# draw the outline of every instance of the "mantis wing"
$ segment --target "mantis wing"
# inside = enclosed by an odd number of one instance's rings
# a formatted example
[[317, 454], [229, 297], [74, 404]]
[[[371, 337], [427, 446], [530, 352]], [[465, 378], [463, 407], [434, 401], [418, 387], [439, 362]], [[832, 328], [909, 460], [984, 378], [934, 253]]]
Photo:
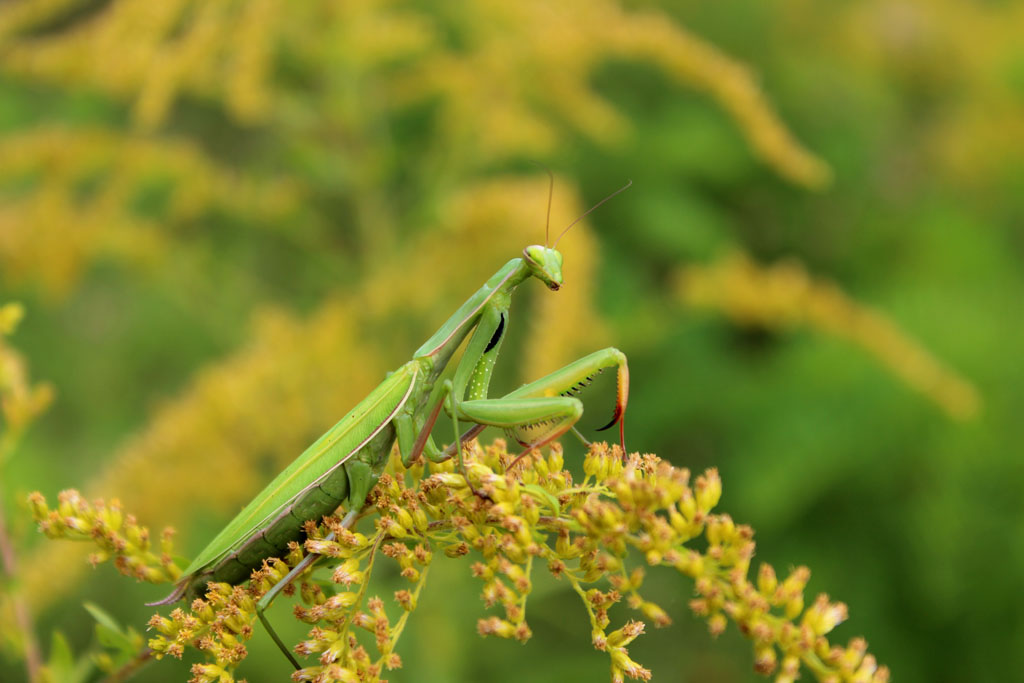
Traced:
[[183, 578], [188, 577], [218, 563], [240, 547], [250, 538], [289, 507], [301, 495], [351, 458], [388, 425], [412, 394], [421, 370], [420, 365], [413, 361], [404, 365], [386, 379], [329, 430], [312, 444], [285, 469], [223, 529], [184, 571]]

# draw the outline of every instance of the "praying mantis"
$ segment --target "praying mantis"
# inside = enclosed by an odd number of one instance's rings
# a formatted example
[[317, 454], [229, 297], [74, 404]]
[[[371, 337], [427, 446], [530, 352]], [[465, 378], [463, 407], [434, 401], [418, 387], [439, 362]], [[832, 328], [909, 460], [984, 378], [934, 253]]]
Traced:
[[[406, 362], [392, 373], [276, 477], [202, 550], [184, 571], [173, 592], [154, 606], [203, 595], [208, 582], [242, 583], [266, 558], [282, 555], [290, 542], [300, 540], [305, 520], [318, 520], [344, 504], [347, 512], [340, 524], [347, 529], [354, 523], [368, 495], [379, 478], [396, 441], [403, 463], [407, 466], [421, 455], [436, 463], [455, 455], [464, 474], [460, 444], [489, 426], [500, 428], [525, 448], [522, 457], [565, 434], [580, 419], [584, 406], [574, 395], [599, 373], [614, 367], [617, 371], [617, 399], [611, 421], [598, 431], [618, 425], [624, 450], [624, 415], [628, 399], [629, 377], [626, 355], [612, 347], [596, 351], [499, 398], [488, 397], [491, 375], [506, 332], [512, 295], [519, 285], [533, 277], [554, 292], [562, 286], [562, 255], [556, 248], [563, 235], [593, 210], [629, 187], [631, 182], [604, 198], [563, 230], [552, 246], [530, 245], [487, 280]], [[319, 557], [308, 554], [290, 573], [263, 596], [256, 607], [260, 620], [297, 670], [300, 666], [265, 619], [264, 612], [278, 592]], [[431, 434], [442, 410], [452, 419], [455, 441], [446, 451], [436, 445]], [[450, 378], [441, 379], [453, 356], [467, 337], [471, 337]], [[460, 422], [473, 423], [473, 427], [460, 435]]]

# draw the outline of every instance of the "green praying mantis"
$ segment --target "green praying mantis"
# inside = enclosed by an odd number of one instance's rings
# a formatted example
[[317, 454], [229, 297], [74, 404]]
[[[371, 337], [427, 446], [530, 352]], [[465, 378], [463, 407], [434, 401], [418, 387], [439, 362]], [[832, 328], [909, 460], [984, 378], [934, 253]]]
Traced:
[[[525, 448], [517, 460], [568, 432], [581, 417], [584, 406], [574, 395], [604, 369], [617, 368], [617, 398], [612, 419], [601, 430], [620, 424], [620, 439], [624, 449], [624, 415], [628, 399], [629, 377], [626, 356], [616, 348], [601, 349], [499, 398], [488, 398], [491, 375], [506, 332], [512, 293], [531, 276], [555, 292], [562, 286], [562, 255], [556, 248], [563, 235], [593, 210], [630, 186], [631, 181], [599, 202], [565, 228], [552, 246], [531, 245], [499, 269], [414, 353], [412, 359], [388, 375], [385, 380], [292, 462], [195, 557], [170, 595], [152, 605], [162, 605], [203, 595], [208, 582], [242, 583], [266, 558], [282, 555], [290, 542], [300, 540], [305, 520], [319, 520], [344, 504], [347, 511], [341, 523], [346, 529], [354, 523], [371, 489], [376, 485], [396, 441], [404, 464], [408, 465], [422, 455], [435, 463], [455, 455], [465, 476], [460, 444], [489, 426], [500, 428]], [[297, 670], [300, 666], [265, 619], [264, 612], [279, 591], [319, 558], [310, 554], [258, 601], [257, 613], [278, 646]], [[443, 409], [453, 421], [455, 442], [447, 449], [438, 448], [430, 434]], [[451, 378], [441, 378], [458, 347], [472, 334]], [[460, 435], [460, 421], [475, 425]]]

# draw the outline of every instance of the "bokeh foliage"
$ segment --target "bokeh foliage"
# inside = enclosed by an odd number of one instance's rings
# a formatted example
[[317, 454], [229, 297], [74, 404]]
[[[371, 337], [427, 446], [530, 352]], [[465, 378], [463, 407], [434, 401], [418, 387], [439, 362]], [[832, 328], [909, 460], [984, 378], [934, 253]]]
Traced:
[[[526, 290], [516, 302], [496, 386], [509, 387], [610, 342], [630, 355], [634, 384], [627, 422], [630, 449], [683, 455], [691, 470], [718, 465], [729, 492], [722, 507], [757, 529], [763, 560], [812, 566], [811, 591], [825, 590], [849, 603], [854, 621], [839, 637], [862, 633], [899, 681], [998, 679], [1023, 667], [1020, 575], [1024, 572], [1019, 411], [1024, 404], [1021, 307], [1024, 201], [1024, 57], [1016, 30], [1024, 20], [1020, 4], [914, 0], [756, 5], [740, 2], [373, 2], [11, 0], [0, 5], [0, 303], [19, 299], [29, 312], [13, 341], [58, 396], [1, 470], [6, 514], [22, 552], [17, 587], [32, 606], [45, 647], [55, 626], [81, 651], [89, 644], [92, 619], [76, 607], [86, 596], [140, 625], [153, 589], [128, 590], [107, 574], [91, 573], [76, 548], [36, 544], [17, 501], [30, 489], [83, 488], [89, 494], [118, 496], [150, 526], [178, 525], [181, 545], [194, 551], [271, 475], [409, 354], [486, 276], [542, 233], [548, 179], [529, 160], [541, 160], [558, 171], [551, 225], [560, 226], [629, 177], [635, 185], [563, 240], [569, 286], [555, 296]], [[476, 638], [476, 587], [464, 573], [437, 567], [433, 587], [403, 640], [405, 666], [392, 680], [599, 679], [606, 665], [566, 623], [572, 599], [558, 583], [535, 588], [529, 659], [515, 646]], [[635, 653], [659, 678], [753, 680], [745, 643], [732, 633], [711, 647], [699, 621], [687, 617], [688, 587], [666, 583], [677, 627], [637, 640]], [[283, 675], [274, 652], [245, 675]], [[147, 669], [146, 680], [182, 680], [181, 669]], [[591, 428], [604, 416], [599, 392], [587, 405]]]

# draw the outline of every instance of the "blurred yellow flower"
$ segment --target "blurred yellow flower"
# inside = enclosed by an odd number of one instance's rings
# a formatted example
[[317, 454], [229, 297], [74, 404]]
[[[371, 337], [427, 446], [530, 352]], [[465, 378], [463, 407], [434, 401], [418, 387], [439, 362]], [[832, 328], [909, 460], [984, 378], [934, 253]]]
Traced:
[[981, 401], [973, 385], [943, 364], [883, 314], [857, 303], [831, 282], [812, 278], [800, 263], [784, 260], [770, 266], [758, 265], [742, 252], [734, 251], [708, 266], [694, 265], [681, 269], [678, 280], [677, 297], [687, 305], [719, 311], [738, 324], [785, 330], [805, 326], [846, 339], [862, 347], [878, 359], [895, 375], [938, 405], [946, 414], [955, 419], [971, 419], [978, 413]]

